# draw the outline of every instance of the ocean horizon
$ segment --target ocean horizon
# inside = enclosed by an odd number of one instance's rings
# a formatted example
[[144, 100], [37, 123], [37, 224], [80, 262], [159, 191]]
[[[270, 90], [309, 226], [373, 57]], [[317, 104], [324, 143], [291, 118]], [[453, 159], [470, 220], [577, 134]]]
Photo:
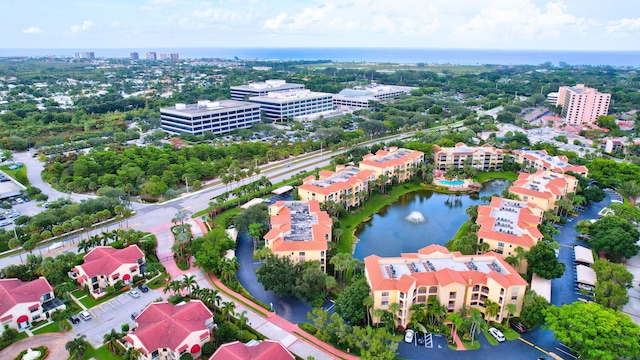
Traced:
[[413, 64], [419, 63], [430, 64], [465, 65], [540, 65], [548, 62], [556, 66], [562, 63], [574, 66], [606, 66], [639, 68], [640, 64], [640, 51], [570, 51], [546, 50], [456, 49], [394, 48], [101, 48], [92, 49], [86, 48], [68, 49], [0, 49], [0, 57], [73, 57], [76, 52], [94, 51], [96, 58], [129, 58], [130, 52], [138, 52], [141, 60], [149, 52], [156, 52], [157, 54], [178, 53], [181, 59], [213, 59], [270, 60], [284, 61], [289, 60], [327, 60], [335, 62], [370, 63]]

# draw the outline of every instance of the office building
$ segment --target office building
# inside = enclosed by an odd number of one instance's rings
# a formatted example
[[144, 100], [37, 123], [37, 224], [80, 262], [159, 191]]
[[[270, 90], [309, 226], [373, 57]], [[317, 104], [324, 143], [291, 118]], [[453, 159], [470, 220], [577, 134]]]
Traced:
[[539, 170], [534, 174], [524, 173], [520, 172], [518, 178], [509, 189], [509, 192], [515, 194], [521, 201], [532, 203], [544, 211], [554, 211], [557, 201], [576, 191], [578, 181], [574, 176], [547, 171]]
[[564, 155], [560, 156], [551, 156], [544, 150], [515, 150], [512, 152], [516, 155], [515, 160], [518, 164], [521, 164], [525, 167], [532, 167], [538, 170], [551, 171], [563, 174], [567, 172], [572, 172], [587, 177], [588, 173], [586, 166], [580, 165], [573, 165], [568, 162], [568, 158]]
[[191, 300], [187, 302], [183, 302], [177, 305], [164, 301], [150, 303], [134, 320], [137, 326], [124, 337], [125, 347], [139, 350], [139, 359], [146, 360], [173, 359], [180, 359], [185, 353], [189, 353], [194, 360], [200, 358], [203, 345], [212, 340], [212, 331], [214, 327], [213, 314], [200, 300]]
[[399, 184], [407, 181], [418, 169], [420, 164], [424, 162], [424, 153], [418, 151], [394, 147], [389, 147], [391, 148], [378, 150], [375, 154], [368, 154], [364, 156], [358, 167], [364, 170], [372, 170], [376, 179], [383, 175], [388, 177], [387, 183], [392, 183], [395, 179]]
[[194, 104], [189, 105], [178, 103], [173, 108], [160, 108], [161, 122], [161, 126], [162, 130], [171, 134], [189, 133], [196, 135], [202, 135], [206, 132], [212, 132], [215, 134], [225, 134], [237, 129], [249, 128], [255, 123], [260, 121], [260, 109], [258, 104], [246, 102], [230, 100], [210, 101], [204, 100]]
[[264, 116], [274, 122], [282, 122], [288, 119], [293, 119], [297, 117], [309, 115], [333, 110], [332, 94], [327, 93], [315, 92], [305, 89], [296, 89], [298, 90], [270, 92], [265, 95], [254, 97], [250, 97], [249, 101], [260, 105], [260, 109]]
[[155, 52], [148, 52], [145, 57], [147, 61], [148, 60], [153, 60], [153, 61], [157, 60], [157, 53]]
[[138, 52], [131, 52], [130, 55], [130, 60], [136, 61], [139, 60], [139, 56]]
[[388, 99], [396, 98], [400, 96], [410, 94], [411, 91], [418, 88], [413, 87], [390, 85], [385, 85], [374, 83], [366, 85], [353, 87], [355, 88], [344, 89], [337, 94], [333, 95], [333, 102], [335, 107], [364, 108], [368, 108], [371, 101], [380, 101]]
[[288, 83], [284, 80], [267, 80], [264, 82], [257, 82], [246, 85], [232, 86], [230, 88], [231, 100], [246, 101], [251, 97], [264, 96], [272, 92], [285, 92], [295, 90], [304, 89], [304, 85], [300, 84], [294, 84]]
[[375, 180], [375, 176], [373, 170], [364, 170], [351, 166], [338, 165], [335, 172], [327, 170], [321, 170], [317, 181], [313, 175], [303, 179], [303, 185], [298, 186], [298, 194], [301, 200], [307, 201], [316, 200], [322, 203], [326, 201], [333, 201], [337, 203], [342, 203], [346, 209], [359, 206], [364, 201], [364, 197], [369, 189], [369, 182]]
[[283, 257], [288, 257], [294, 263], [309, 261], [319, 261], [322, 272], [326, 272], [326, 254], [332, 234], [332, 220], [326, 212], [321, 210], [318, 200], [310, 201], [279, 201], [268, 207], [271, 229], [264, 237], [266, 247], [270, 249], [273, 254]]
[[[516, 249], [520, 246], [522, 253], [527, 252], [544, 237], [538, 228], [542, 220], [543, 210], [533, 203], [501, 198], [493, 197], [488, 205], [482, 205], [478, 206], [476, 223], [479, 227], [478, 234], [478, 244], [488, 244], [487, 250], [501, 254], [503, 258], [516, 255]], [[524, 259], [516, 267], [519, 273], [526, 273], [527, 265]]]
[[501, 322], [508, 314], [506, 304], [516, 304], [516, 311], [511, 315], [518, 316], [521, 310], [527, 283], [500, 255], [490, 252], [480, 255], [463, 255], [458, 252], [451, 252], [441, 245], [430, 245], [414, 253], [404, 253], [397, 257], [384, 258], [376, 255], [370, 255], [364, 259], [366, 279], [370, 287], [373, 300], [372, 312], [377, 309], [388, 310], [391, 304], [396, 303], [400, 305], [400, 309], [397, 313], [397, 325], [406, 328], [409, 324], [412, 312], [412, 305], [425, 304], [433, 297], [450, 312], [455, 312], [464, 307], [471, 307], [485, 313], [485, 300], [491, 300], [499, 305], [497, 315], [486, 320]]
[[562, 105], [562, 117], [565, 118], [566, 122], [573, 125], [580, 124], [591, 124], [595, 122], [600, 115], [607, 115], [611, 99], [611, 94], [600, 93], [596, 89], [587, 87], [583, 84], [578, 84], [575, 86], [562, 86], [559, 89], [556, 105]]
[[483, 171], [493, 171], [501, 169], [504, 158], [504, 151], [495, 147], [488, 143], [481, 146], [473, 147], [462, 143], [458, 143], [453, 147], [441, 147], [434, 144], [434, 149], [435, 169], [445, 171], [449, 169], [460, 169], [467, 165]]

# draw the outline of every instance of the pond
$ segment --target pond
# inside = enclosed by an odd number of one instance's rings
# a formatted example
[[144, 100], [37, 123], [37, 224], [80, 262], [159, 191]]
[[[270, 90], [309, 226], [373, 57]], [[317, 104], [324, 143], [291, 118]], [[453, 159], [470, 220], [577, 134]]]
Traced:
[[509, 182], [504, 180], [492, 180], [484, 184], [480, 194], [458, 196], [423, 190], [403, 195], [396, 202], [385, 207], [372, 216], [370, 221], [361, 224], [356, 231], [356, 236], [359, 240], [355, 248], [354, 257], [361, 260], [370, 255], [374, 254], [384, 257], [398, 256], [402, 253], [411, 253], [431, 244], [437, 244], [444, 245], [447, 241], [451, 240], [461, 226], [468, 218], [466, 210], [470, 205], [481, 204], [480, 197], [500, 193], [509, 186]]

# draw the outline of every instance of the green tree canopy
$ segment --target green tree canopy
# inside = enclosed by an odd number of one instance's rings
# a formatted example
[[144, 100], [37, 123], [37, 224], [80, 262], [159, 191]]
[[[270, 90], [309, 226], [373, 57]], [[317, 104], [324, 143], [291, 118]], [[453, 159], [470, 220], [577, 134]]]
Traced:
[[640, 231], [623, 218], [618, 216], [611, 215], [601, 218], [589, 227], [589, 234], [592, 236], [589, 242], [594, 250], [598, 252], [604, 251], [608, 260], [615, 262], [621, 262], [623, 258], [629, 259], [636, 255], [640, 251], [640, 247], [636, 243], [640, 235]]
[[363, 324], [365, 320], [367, 308], [364, 304], [364, 299], [368, 296], [370, 296], [370, 288], [365, 278], [360, 277], [344, 289], [340, 294], [335, 303], [337, 313], [343, 318], [353, 324]]
[[612, 263], [606, 260], [596, 260], [593, 266], [595, 272], [598, 280], [595, 287], [595, 301], [604, 306], [617, 310], [621, 310], [624, 305], [628, 303], [629, 297], [627, 294], [627, 289], [632, 288], [633, 275], [626, 269], [625, 265]]
[[541, 241], [530, 249], [526, 256], [529, 265], [528, 270], [546, 279], [550, 279], [559, 278], [565, 272], [565, 264], [558, 261], [555, 255], [554, 249], [547, 241]]
[[553, 306], [544, 311], [546, 324], [558, 340], [578, 353], [579, 357], [585, 359], [609, 360], [624, 359], [635, 359], [640, 353], [640, 326], [634, 323], [628, 315], [602, 306], [596, 303], [589, 303], [576, 302], [559, 307]]

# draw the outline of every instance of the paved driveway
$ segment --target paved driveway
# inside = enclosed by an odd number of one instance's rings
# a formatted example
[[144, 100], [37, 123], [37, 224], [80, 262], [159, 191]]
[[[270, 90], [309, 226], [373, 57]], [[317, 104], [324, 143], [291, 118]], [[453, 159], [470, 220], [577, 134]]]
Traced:
[[22, 351], [31, 348], [42, 346], [47, 346], [49, 353], [47, 357], [48, 360], [68, 360], [69, 354], [65, 348], [66, 343], [72, 340], [72, 337], [67, 333], [48, 333], [27, 338], [15, 343], [0, 351], [0, 359], [13, 359]]
[[95, 347], [103, 345], [103, 336], [108, 333], [113, 329], [120, 333], [121, 325], [127, 323], [132, 328], [136, 325], [131, 318], [131, 314], [135, 312], [139, 313], [145, 306], [159, 297], [164, 298], [164, 293], [160, 290], [155, 290], [151, 289], [146, 293], [140, 292], [140, 298], [135, 299], [130, 296], [128, 292], [99, 305], [89, 310], [92, 314], [94, 318], [87, 321], [82, 321], [78, 324], [73, 325], [73, 331], [79, 335], [81, 334], [86, 335], [88, 341]]

